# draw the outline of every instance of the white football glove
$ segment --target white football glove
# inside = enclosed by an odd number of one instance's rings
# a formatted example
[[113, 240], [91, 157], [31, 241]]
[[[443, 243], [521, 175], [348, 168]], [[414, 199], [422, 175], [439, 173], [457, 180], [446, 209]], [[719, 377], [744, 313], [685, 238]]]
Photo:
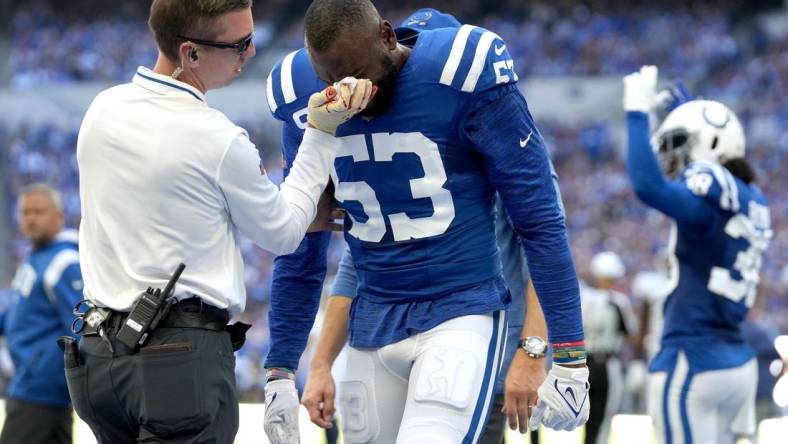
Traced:
[[315, 128], [327, 133], [334, 135], [337, 127], [351, 118], [356, 114], [364, 109], [372, 98], [377, 89], [370, 80], [347, 77], [340, 81], [311, 96], [308, 103], [308, 123]]
[[299, 427], [298, 423], [300, 403], [294, 381], [289, 379], [277, 379], [267, 383], [265, 387], [265, 403], [264, 430], [271, 444], [299, 444]]
[[589, 386], [588, 380], [589, 372], [588, 367], [578, 368], [570, 368], [554, 364], [543, 383], [538, 390], [539, 400], [529, 420], [529, 428], [536, 431], [540, 424], [555, 430], [572, 430], [582, 425], [588, 420], [590, 402], [588, 398]]
[[634, 111], [638, 112], [649, 113], [657, 106], [657, 94], [656, 90], [658, 75], [658, 67], [651, 65], [641, 67], [640, 71], [625, 76], [623, 80], [624, 84], [623, 105], [626, 112]]

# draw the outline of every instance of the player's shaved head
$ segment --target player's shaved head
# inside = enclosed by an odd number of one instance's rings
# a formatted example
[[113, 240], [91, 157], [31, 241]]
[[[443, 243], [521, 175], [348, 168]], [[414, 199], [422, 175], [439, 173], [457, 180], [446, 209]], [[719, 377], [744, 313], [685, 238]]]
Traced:
[[390, 23], [382, 19], [373, 4], [368, 0], [315, 0], [308, 9], [305, 18], [305, 44], [317, 76], [327, 83], [333, 83], [347, 76], [370, 79], [378, 88], [375, 97], [361, 114], [366, 115], [374, 115], [386, 110], [392, 99], [400, 69], [408, 58], [410, 50], [398, 44], [394, 30]]
[[340, 37], [347, 37], [347, 31], [352, 31], [356, 38], [363, 39], [376, 34], [380, 24], [381, 18], [375, 6], [368, 0], [316, 0], [311, 3], [306, 13], [304, 21], [305, 25], [305, 40], [312, 51], [323, 52], [330, 48]]

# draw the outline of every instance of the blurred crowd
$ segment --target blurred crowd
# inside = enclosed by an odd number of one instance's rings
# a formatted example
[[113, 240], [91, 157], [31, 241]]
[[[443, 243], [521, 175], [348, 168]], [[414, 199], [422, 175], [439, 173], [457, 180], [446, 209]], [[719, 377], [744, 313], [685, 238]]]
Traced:
[[[487, 11], [511, 10], [511, 14], [479, 14], [477, 2], [462, 1], [417, 3], [421, 6], [443, 6], [498, 33], [506, 40], [521, 78], [532, 76], [621, 76], [645, 63], [657, 63], [668, 78], [683, 78], [696, 93], [728, 103], [741, 117], [748, 136], [748, 154], [760, 177], [758, 181], [770, 201], [775, 237], [765, 258], [761, 289], [754, 313], [755, 320], [773, 330], [788, 331], [788, 214], [788, 131], [788, 104], [784, 99], [788, 82], [788, 38], [766, 22], [737, 10], [743, 2], [733, 2], [724, 10], [710, 2], [699, 2], [693, 7], [666, 8], [681, 2], [666, 2], [659, 11], [617, 8], [614, 2], [590, 2], [591, 6], [567, 6], [573, 2], [522, 2], [492, 1]], [[613, 137], [610, 125], [602, 121], [573, 126], [557, 121], [539, 122], [558, 170], [574, 256], [579, 273], [585, 277], [591, 256], [601, 250], [617, 251], [625, 261], [630, 281], [639, 272], [655, 268], [654, 260], [666, 246], [668, 220], [635, 200], [625, 171], [620, 142]], [[143, 19], [109, 15], [90, 22], [22, 8], [11, 18], [11, 84], [18, 88], [30, 88], [50, 83], [89, 80], [126, 81], [137, 65], [152, 65], [155, 52]], [[66, 130], [44, 125], [0, 130], [0, 162], [5, 161], [7, 174], [1, 180], [11, 202], [6, 214], [14, 215], [14, 197], [22, 185], [43, 179], [63, 190], [67, 226], [77, 226], [80, 217], [75, 152], [77, 127]], [[261, 362], [268, 348], [267, 311], [273, 257], [248, 243], [244, 247], [249, 304], [244, 319], [256, 324], [238, 360], [238, 383], [248, 401], [262, 400]], [[270, 20], [258, 20], [258, 46], [294, 48], [303, 44], [300, 21], [283, 22], [265, 10], [255, 13]], [[268, 174], [281, 181], [280, 161], [276, 154], [279, 134], [264, 130], [260, 122], [238, 122], [248, 130], [257, 147], [267, 147], [263, 156]], [[393, 20], [404, 17], [416, 2], [378, 2]], [[330, 254], [329, 275], [334, 270], [344, 245], [337, 235]], [[13, 253], [18, 259], [27, 247], [18, 237], [13, 240]]]

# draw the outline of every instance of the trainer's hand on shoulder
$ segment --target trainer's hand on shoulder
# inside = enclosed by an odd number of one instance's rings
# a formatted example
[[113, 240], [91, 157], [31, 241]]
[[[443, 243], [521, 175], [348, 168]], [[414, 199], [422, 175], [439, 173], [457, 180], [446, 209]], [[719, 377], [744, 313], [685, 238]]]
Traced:
[[528, 420], [531, 413], [530, 409], [538, 404], [538, 390], [544, 381], [546, 376], [544, 358], [533, 358], [528, 356], [523, 349], [518, 348], [515, 354], [505, 379], [503, 413], [507, 416], [510, 429], [524, 433], [528, 432]]
[[553, 364], [552, 368], [544, 382], [538, 390], [539, 401], [531, 416], [529, 426], [531, 430], [536, 430], [541, 423], [546, 427], [556, 430], [572, 430], [584, 424], [588, 420], [590, 402], [588, 398], [589, 386], [588, 380], [589, 372], [588, 367], [569, 367]]
[[294, 381], [290, 379], [278, 379], [267, 382], [265, 388], [265, 403], [264, 430], [271, 444], [299, 444], [299, 430], [298, 419], [300, 406], [297, 392]]
[[311, 96], [308, 103], [308, 124], [312, 127], [327, 133], [334, 135], [338, 126], [345, 122], [364, 109], [373, 97], [377, 89], [370, 80], [347, 77], [340, 81]]
[[322, 367], [318, 368], [312, 367], [310, 370], [307, 382], [305, 386], [302, 402], [309, 413], [311, 421], [315, 424], [323, 428], [330, 428], [332, 425], [332, 419], [335, 412], [335, 384], [331, 372], [330, 367]]

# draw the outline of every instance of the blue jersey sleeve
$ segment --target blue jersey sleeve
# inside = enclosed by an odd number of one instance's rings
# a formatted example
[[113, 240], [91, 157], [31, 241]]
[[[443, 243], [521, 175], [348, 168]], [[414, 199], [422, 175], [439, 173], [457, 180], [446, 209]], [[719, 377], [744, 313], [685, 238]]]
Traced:
[[583, 333], [578, 282], [569, 249], [564, 220], [553, 181], [545, 145], [529, 111], [525, 99], [514, 83], [489, 88], [473, 95], [469, 114], [463, 123], [463, 131], [468, 140], [482, 155], [490, 180], [499, 193], [514, 226], [522, 240], [531, 276], [544, 312], [551, 342], [567, 342], [583, 340]]
[[699, 234], [707, 231], [706, 226], [712, 219], [713, 208], [703, 194], [707, 194], [708, 188], [699, 184], [706, 179], [697, 179], [698, 183], [689, 184], [686, 174], [680, 180], [674, 181], [666, 180], [661, 171], [655, 155], [652, 150], [649, 138], [649, 120], [647, 114], [639, 112], [627, 112], [628, 145], [627, 171], [637, 197], [647, 205], [656, 209], [674, 219], [686, 229]]
[[[552, 181], [557, 197], [560, 212], [562, 217], [565, 218], [565, 209], [563, 204], [558, 182], [558, 176], [553, 164], [552, 161], [549, 161]], [[520, 245], [521, 253], [523, 255], [522, 270], [521, 270], [524, 282], [527, 284], [530, 279], [530, 272], [528, 267], [528, 263], [525, 251], [522, 249], [522, 245]], [[514, 225], [505, 209], [503, 211], [509, 230], [516, 232]], [[518, 236], [518, 244], [520, 240]], [[503, 261], [503, 253], [502, 255], [502, 263]]]
[[[515, 71], [514, 63], [503, 40], [496, 34], [491, 31], [469, 25], [464, 25], [457, 30], [443, 30], [441, 37], [447, 36], [452, 37], [451, 46], [448, 57], [443, 65], [440, 75], [440, 83], [466, 93], [476, 93], [486, 91], [504, 84], [516, 84], [518, 77]], [[436, 55], [441, 61], [440, 53], [446, 49], [443, 45], [435, 45]]]
[[334, 281], [332, 285], [330, 294], [333, 296], [343, 296], [353, 298], [357, 295], [358, 279], [349, 249], [346, 249], [342, 255]]
[[330, 238], [330, 232], [309, 233], [294, 253], [275, 258], [271, 291], [271, 304], [269, 312], [270, 349], [265, 362], [265, 367], [280, 367], [297, 369], [300, 357], [303, 352], [318, 309], [326, 271], [327, 251]]
[[[296, 369], [300, 356], [304, 349], [318, 308], [326, 271], [327, 252], [330, 239], [330, 232], [308, 233], [296, 251], [290, 255], [280, 256], [275, 259], [272, 279], [271, 296], [271, 305], [269, 313], [270, 349], [265, 362], [265, 367], [282, 367]], [[283, 158], [285, 163], [284, 174], [288, 175], [304, 133], [292, 123], [286, 122], [282, 130]]]

